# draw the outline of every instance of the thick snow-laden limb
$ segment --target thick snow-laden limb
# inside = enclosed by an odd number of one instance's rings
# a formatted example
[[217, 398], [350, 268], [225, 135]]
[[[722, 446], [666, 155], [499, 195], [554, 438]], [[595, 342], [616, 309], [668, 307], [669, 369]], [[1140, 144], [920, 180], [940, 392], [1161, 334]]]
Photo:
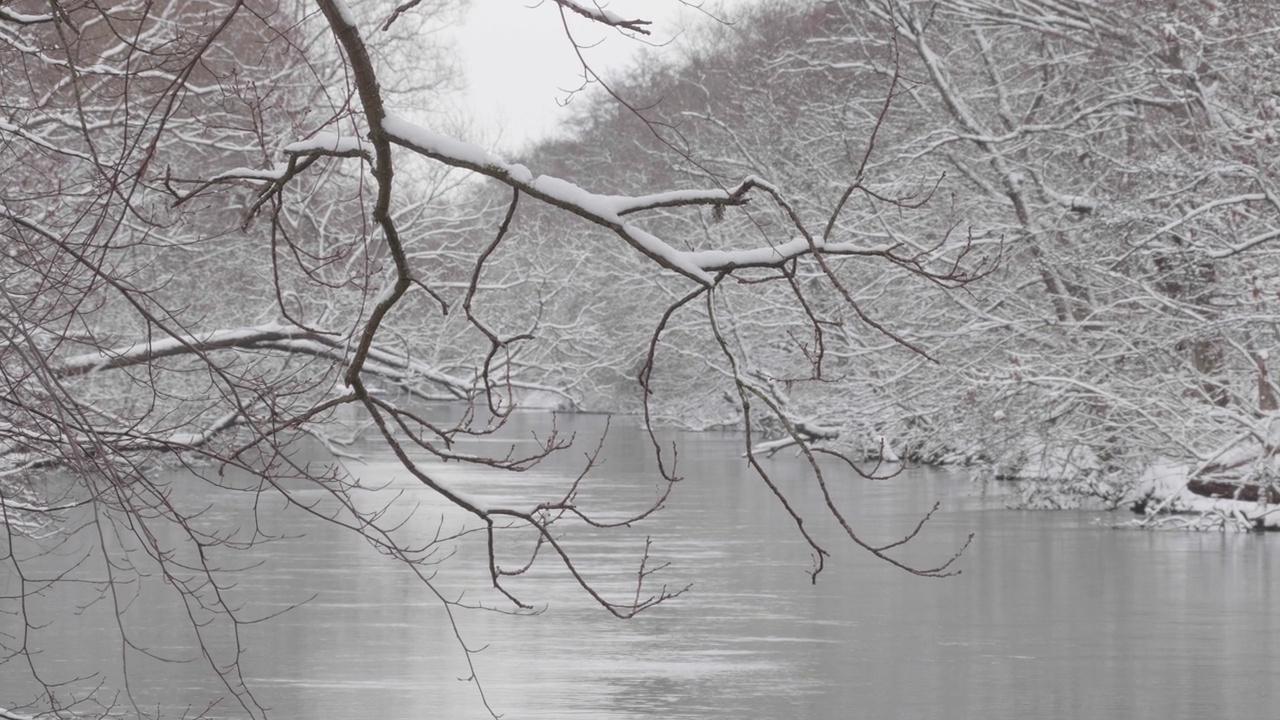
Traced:
[[276, 163], [271, 169], [259, 169], [243, 167], [232, 169], [211, 177], [210, 182], [217, 182], [229, 180], [280, 181], [286, 177], [290, 168], [289, 163]]
[[[533, 177], [531, 172], [522, 165], [514, 165], [494, 158], [478, 146], [460, 141], [425, 128], [390, 112], [383, 120], [382, 127], [384, 134], [389, 141], [451, 166], [467, 169], [497, 179], [538, 199], [566, 210], [614, 231], [633, 247], [660, 264], [704, 284], [711, 284], [715, 280], [710, 273], [699, 267], [666, 242], [622, 220], [622, 214], [640, 209], [630, 198], [595, 194], [562, 179], [549, 176]], [[694, 197], [687, 193], [682, 194], [679, 204], [732, 204], [741, 202], [742, 185], [733, 192], [722, 190], [709, 191]], [[646, 197], [648, 203], [676, 204], [677, 198]]]
[[[386, 140], [453, 167], [465, 169], [488, 176], [541, 200], [608, 228], [645, 256], [702, 284], [714, 283], [714, 274], [745, 268], [774, 268], [807, 254], [882, 256], [891, 253], [892, 246], [860, 246], [853, 243], [828, 242], [815, 234], [776, 245], [737, 250], [679, 250], [634, 223], [626, 222], [625, 217], [646, 210], [691, 205], [742, 205], [751, 189], [765, 186], [763, 179], [748, 177], [734, 187], [711, 190], [676, 190], [636, 196], [595, 194], [561, 178], [535, 175], [524, 165], [500, 160], [474, 143], [461, 141], [412, 122], [390, 112], [380, 125]], [[310, 154], [369, 157], [370, 151], [359, 139], [323, 132], [305, 140], [289, 143], [283, 150], [295, 155]], [[284, 182], [298, 171], [292, 160], [265, 171], [241, 167], [215, 176], [211, 182], [245, 179], [277, 183]]]
[[[33, 15], [19, 13], [0, 6], [0, 22], [8, 22], [23, 25], [30, 25], [53, 22], [56, 17], [52, 14]], [[9, 717], [5, 715], [0, 714], [0, 717]], [[5, 712], [0, 709], [0, 713]]]
[[740, 204], [744, 193], [760, 181], [749, 177], [732, 189], [696, 190], [679, 190], [636, 196], [607, 195], [593, 193], [563, 179], [546, 175], [536, 176], [524, 165], [506, 162], [494, 157], [478, 145], [461, 141], [426, 128], [390, 112], [383, 122], [383, 129], [389, 141], [455, 167], [463, 168], [500, 180], [533, 196], [604, 224], [621, 224], [621, 216], [655, 208], [702, 204]]
[[614, 12], [603, 7], [594, 0], [554, 0], [561, 7], [598, 23], [647, 35], [651, 33], [645, 26], [650, 25], [651, 21], [636, 19], [628, 20]]
[[57, 366], [60, 376], [73, 376], [108, 369], [121, 368], [150, 363], [163, 358], [195, 352], [232, 348], [246, 348], [262, 342], [308, 338], [315, 334], [302, 329], [273, 323], [254, 327], [219, 330], [206, 333], [139, 342], [113, 349], [102, 348], [96, 351], [66, 358]]
[[566, 210], [612, 230], [639, 251], [664, 266], [705, 284], [713, 283], [715, 273], [750, 267], [777, 267], [797, 257], [817, 251], [834, 255], [881, 255], [890, 251], [889, 247], [865, 247], [844, 243], [826, 243], [819, 238], [799, 238], [779, 245], [737, 250], [682, 251], [634, 224], [624, 221], [624, 216], [650, 209], [691, 205], [735, 205], [744, 203], [746, 193], [764, 184], [758, 177], [748, 177], [733, 188], [706, 190], [679, 190], [635, 196], [595, 194], [563, 179], [546, 175], [536, 176], [523, 165], [508, 163], [492, 156], [479, 146], [454, 139], [411, 122], [391, 112], [383, 121], [383, 131], [389, 141], [451, 166], [463, 168], [494, 178], [533, 197]]
[[[340, 337], [276, 323], [250, 327], [218, 330], [205, 333], [138, 342], [113, 349], [104, 349], [65, 358], [54, 367], [59, 376], [68, 377], [111, 369], [118, 369], [153, 363], [158, 360], [181, 355], [227, 349], [254, 349], [315, 356], [342, 363], [347, 353], [346, 343]], [[427, 381], [443, 387], [456, 397], [465, 397], [474, 386], [474, 381], [450, 375], [397, 351], [376, 346], [370, 349], [370, 372], [398, 384]]]
[[369, 156], [369, 150], [365, 141], [358, 137], [339, 135], [333, 132], [321, 131], [307, 139], [294, 142], [287, 145], [281, 149], [287, 154], [321, 154], [350, 157], [355, 156]]

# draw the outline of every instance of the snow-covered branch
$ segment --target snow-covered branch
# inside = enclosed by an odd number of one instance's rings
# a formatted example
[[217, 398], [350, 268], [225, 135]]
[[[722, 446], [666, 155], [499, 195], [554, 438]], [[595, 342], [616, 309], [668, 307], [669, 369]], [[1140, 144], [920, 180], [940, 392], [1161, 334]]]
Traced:
[[[342, 364], [348, 357], [349, 351], [346, 340], [337, 334], [320, 332], [293, 326], [272, 323], [259, 326], [211, 331], [206, 333], [143, 341], [114, 348], [107, 348], [64, 358], [53, 367], [60, 376], [69, 377], [112, 369], [119, 369], [153, 364], [162, 359], [184, 355], [197, 355], [220, 350], [272, 350], [287, 354], [310, 355]], [[370, 351], [370, 373], [399, 385], [410, 386], [424, 381], [439, 385], [455, 397], [468, 397], [474, 390], [474, 381], [450, 375], [396, 350], [374, 346]]]
[[36, 15], [19, 13], [2, 6], [0, 6], [0, 22], [8, 22], [20, 25], [34, 25], [54, 22], [57, 17], [52, 14], [46, 14]]
[[561, 7], [579, 15], [601, 24], [646, 35], [650, 34], [647, 26], [653, 24], [649, 21], [638, 19], [627, 19], [610, 10], [601, 6], [597, 0], [553, 0]]
[[[649, 210], [688, 206], [720, 207], [746, 204], [750, 190], [763, 186], [761, 180], [751, 175], [732, 188], [704, 190], [678, 190], [635, 196], [595, 194], [559, 177], [533, 174], [525, 165], [506, 162], [493, 156], [478, 146], [435, 132], [391, 112], [383, 119], [382, 128], [386, 140], [453, 167], [466, 169], [500, 181], [528, 195], [612, 230], [633, 248], [663, 266], [706, 285], [714, 282], [715, 274], [746, 268], [778, 267], [806, 254], [862, 256], [884, 256], [892, 251], [891, 245], [869, 246], [801, 237], [782, 244], [736, 250], [678, 250], [665, 240], [623, 218]], [[326, 133], [287, 145], [283, 150], [294, 156], [322, 154], [349, 157], [371, 157], [368, 148], [360, 139]], [[230, 180], [257, 180], [279, 187], [303, 169], [292, 160], [268, 170], [240, 168], [214, 175], [204, 186]], [[199, 189], [181, 196], [183, 201], [198, 194]]]

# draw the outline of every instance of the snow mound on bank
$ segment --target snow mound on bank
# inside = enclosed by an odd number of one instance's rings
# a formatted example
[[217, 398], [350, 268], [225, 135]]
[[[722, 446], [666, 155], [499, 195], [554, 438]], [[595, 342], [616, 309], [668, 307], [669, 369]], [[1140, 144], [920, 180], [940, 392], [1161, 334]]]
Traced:
[[1280, 530], [1280, 505], [1263, 502], [1207, 497], [1192, 492], [1187, 486], [1190, 480], [1188, 466], [1175, 463], [1158, 463], [1145, 471], [1137, 483], [1135, 507], [1143, 517], [1135, 523], [1143, 527], [1167, 527], [1192, 530], [1214, 529], [1259, 530]]

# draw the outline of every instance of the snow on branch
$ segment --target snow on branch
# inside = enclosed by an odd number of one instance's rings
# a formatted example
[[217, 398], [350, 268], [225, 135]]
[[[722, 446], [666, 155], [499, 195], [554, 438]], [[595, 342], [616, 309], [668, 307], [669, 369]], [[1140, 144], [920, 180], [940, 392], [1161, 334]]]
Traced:
[[941, 5], [942, 11], [959, 22], [978, 27], [1021, 27], [1048, 34], [1076, 31], [1086, 38], [1106, 39], [1122, 36], [1121, 24], [1108, 14], [1113, 8], [1109, 3], [1099, 3], [1092, 0], [1025, 0], [1018, 2], [983, 0], [951, 0]]
[[384, 119], [383, 127], [390, 141], [452, 166], [463, 168], [501, 180], [525, 192], [558, 205], [574, 206], [596, 217], [615, 219], [625, 215], [653, 208], [700, 204], [739, 204], [748, 180], [731, 190], [680, 190], [637, 196], [602, 195], [589, 192], [563, 179], [545, 175], [535, 177], [525, 165], [507, 163], [491, 156], [479, 146], [451, 138], [408, 121], [394, 113]]
[[[885, 255], [888, 250], [822, 242], [796, 223], [802, 239], [782, 244], [740, 250], [682, 251], [644, 229], [624, 220], [624, 216], [650, 209], [691, 205], [725, 206], [746, 204], [749, 191], [758, 188], [785, 205], [777, 190], [759, 178], [747, 177], [735, 187], [706, 190], [679, 190], [633, 197], [595, 194], [559, 177], [536, 176], [526, 166], [501, 161], [479, 146], [428, 129], [386, 109], [367, 52], [348, 7], [338, 0], [328, 0], [320, 5], [350, 60], [370, 131], [368, 146], [360, 139], [324, 132], [286, 146], [283, 150], [290, 155], [288, 163], [268, 170], [239, 169], [219, 175], [190, 193], [173, 192], [179, 204], [214, 183], [240, 179], [255, 180], [266, 183], [249, 213], [250, 218], [268, 197], [322, 155], [360, 156], [371, 162], [375, 176], [389, 180], [391, 173], [389, 146], [393, 143], [450, 166], [483, 174], [527, 194], [613, 231], [634, 249], [665, 268], [710, 287], [718, 274], [748, 267], [777, 267], [807, 253]], [[392, 295], [380, 299], [373, 321], [366, 328], [364, 346], [376, 333], [381, 318], [410, 282], [397, 229], [389, 217], [390, 183], [381, 181], [373, 215], [385, 233], [401, 273]], [[557, 0], [565, 7], [608, 24], [623, 26], [631, 22], [607, 11], [575, 1]], [[358, 373], [365, 349], [357, 348], [349, 373]]]
[[628, 20], [614, 12], [604, 8], [592, 0], [554, 0], [561, 7], [598, 23], [647, 35], [651, 34], [646, 26], [651, 25], [651, 21], [636, 19]]
[[86, 374], [102, 370], [129, 367], [153, 362], [166, 357], [211, 350], [251, 346], [260, 342], [311, 336], [310, 331], [274, 324], [253, 327], [213, 331], [196, 335], [179, 336], [158, 340], [149, 340], [114, 349], [103, 348], [96, 351], [66, 358], [59, 366], [59, 375], [66, 376]]
[[[53, 22], [56, 17], [52, 14], [32, 15], [19, 13], [8, 9], [4, 7], [0, 7], [0, 21], [15, 23], [21, 25], [32, 25]], [[3, 710], [0, 710], [0, 718], [5, 717]]]
[[[254, 349], [313, 356], [337, 362], [345, 362], [348, 350], [344, 338], [295, 327], [273, 323], [254, 327], [217, 330], [199, 334], [144, 341], [113, 349], [104, 348], [92, 352], [65, 358], [55, 369], [63, 377], [77, 376], [110, 369], [119, 369], [147, 364], [164, 358], [227, 349]], [[375, 346], [370, 352], [371, 363], [367, 369], [374, 374], [401, 385], [424, 381], [440, 385], [457, 397], [466, 397], [474, 385], [474, 381], [453, 376], [414, 359], [403, 353]]]
[[1280, 229], [1265, 232], [1254, 236], [1238, 244], [1229, 246], [1225, 248], [1208, 252], [1207, 256], [1214, 259], [1224, 259], [1247, 251], [1255, 247], [1269, 242], [1280, 237]]
[[1069, 195], [1061, 193], [1046, 185], [1041, 184], [1041, 190], [1048, 199], [1070, 211], [1085, 214], [1091, 213], [1097, 208], [1098, 204], [1096, 200], [1084, 195]]
[[310, 138], [288, 144], [283, 148], [283, 152], [293, 155], [304, 154], [319, 154], [343, 157], [369, 157], [370, 153], [364, 141], [358, 137], [339, 135], [333, 132], [321, 131]]
[[800, 237], [775, 246], [741, 250], [711, 250], [686, 252], [697, 266], [709, 270], [723, 271], [747, 268], [778, 267], [793, 259], [816, 251], [829, 255], [885, 256], [894, 249], [888, 245], [867, 247], [846, 243], [827, 243], [820, 237], [808, 238]]
[[682, 251], [635, 225], [624, 221], [624, 216], [650, 209], [694, 205], [745, 205], [749, 190], [766, 185], [760, 178], [748, 177], [733, 188], [706, 190], [679, 190], [636, 196], [605, 195], [593, 193], [563, 179], [546, 175], [536, 176], [524, 165], [507, 163], [492, 156], [479, 146], [454, 139], [413, 123], [394, 113], [389, 113], [383, 122], [383, 131], [389, 141], [451, 166], [463, 168], [494, 178], [529, 195], [611, 229], [639, 251], [663, 265], [705, 284], [711, 284], [715, 273], [750, 267], [776, 267], [802, 255], [813, 252], [850, 255], [882, 255], [889, 250], [883, 247], [869, 248], [841, 243], [826, 243], [820, 238], [799, 238], [780, 245], [737, 250]]
[[210, 183], [233, 180], [273, 181], [277, 182], [285, 179], [289, 172], [291, 166], [287, 163], [276, 163], [271, 169], [259, 169], [243, 167], [232, 169], [216, 175], [210, 179]]
[[6, 133], [17, 136], [37, 146], [55, 153], [91, 162], [93, 161], [92, 156], [79, 151], [59, 147], [38, 136], [27, 131], [23, 128], [0, 119], [0, 134]]
[[195, 189], [188, 192], [180, 192], [172, 186], [172, 178], [166, 175], [165, 183], [175, 201], [175, 206], [180, 205], [215, 184], [239, 181], [264, 183], [246, 215], [246, 221], [258, 212], [268, 199], [294, 177], [307, 169], [321, 157], [358, 157], [372, 162], [372, 154], [364, 139], [323, 131], [309, 138], [293, 142], [281, 148], [289, 157], [287, 162], [276, 163], [268, 169], [242, 167], [230, 169], [199, 183]]
[[839, 428], [819, 425], [802, 421], [794, 421], [790, 424], [795, 431], [794, 435], [787, 434], [777, 439], [758, 442], [749, 447], [741, 456], [746, 457], [755, 454], [771, 457], [781, 450], [804, 443], [814, 444], [822, 441], [837, 440], [840, 436]]

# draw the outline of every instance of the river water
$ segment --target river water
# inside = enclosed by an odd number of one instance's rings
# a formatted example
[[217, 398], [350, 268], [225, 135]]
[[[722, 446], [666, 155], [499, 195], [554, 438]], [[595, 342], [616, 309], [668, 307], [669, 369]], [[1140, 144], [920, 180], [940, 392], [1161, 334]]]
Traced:
[[[891, 481], [872, 483], [830, 469], [836, 499], [868, 540], [883, 544], [907, 533], [936, 501], [943, 507], [898, 557], [922, 564], [942, 562], [976, 533], [953, 578], [929, 579], [908, 575], [843, 542], [801, 462], [781, 454], [767, 463], [832, 556], [816, 584], [810, 583], [811, 553], [768, 489], [746, 468], [735, 433], [669, 433], [663, 439], [679, 442], [681, 481], [663, 513], [631, 530], [566, 534], [584, 569], [618, 600], [625, 599], [648, 535], [654, 563], [672, 563], [650, 581], [692, 587], [686, 594], [626, 622], [599, 609], [549, 557], [510, 587], [544, 611], [531, 617], [470, 610], [455, 616], [469, 646], [489, 703], [507, 718], [1018, 718], [1274, 717], [1280, 707], [1275, 681], [1280, 675], [1280, 535], [1152, 533], [1111, 528], [1125, 517], [1082, 511], [1028, 512], [1008, 510], [1000, 487], [982, 488], [962, 473], [914, 468]], [[277, 718], [487, 718], [442, 604], [405, 568], [381, 556], [356, 536], [263, 501], [258, 521], [291, 538], [240, 554], [263, 565], [241, 571], [228, 595], [245, 602], [245, 617], [305, 604], [242, 631], [242, 666], [258, 701]], [[131, 638], [152, 653], [196, 660], [162, 664], [120, 649], [119, 632], [100, 603], [68, 619], [75, 598], [50, 593], [47, 607], [27, 611], [54, 622], [30, 632], [47, 680], [102, 674], [67, 686], [68, 694], [98, 682], [118, 684], [121, 656], [129, 660], [135, 701], [170, 718], [191, 714], [225, 692], [193, 649], [186, 610], [162, 590], [141, 590], [128, 611]], [[581, 502], [602, 516], [623, 516], [655, 496], [652, 448], [630, 420], [615, 419]], [[427, 538], [464, 520], [447, 511], [371, 444], [353, 467], [369, 484], [386, 484], [369, 502], [401, 491], [399, 506], [421, 505], [400, 536]], [[582, 452], [573, 452], [515, 477], [452, 465], [433, 468], [480, 498], [501, 498], [562, 485], [582, 467]], [[501, 605], [486, 588], [479, 535], [461, 542], [433, 582], [444, 594]], [[0, 664], [0, 708], [22, 701], [25, 664]], [[578, 432], [581, 451], [590, 450], [605, 424], [600, 416], [561, 417], [560, 429]], [[251, 503], [223, 501], [200, 519], [213, 527], [244, 524]], [[510, 439], [547, 431], [547, 415], [520, 415], [505, 432]], [[208, 713], [215, 718], [244, 716], [225, 702]], [[124, 695], [118, 695], [121, 712], [133, 712]], [[210, 645], [225, 643], [210, 626]]]

